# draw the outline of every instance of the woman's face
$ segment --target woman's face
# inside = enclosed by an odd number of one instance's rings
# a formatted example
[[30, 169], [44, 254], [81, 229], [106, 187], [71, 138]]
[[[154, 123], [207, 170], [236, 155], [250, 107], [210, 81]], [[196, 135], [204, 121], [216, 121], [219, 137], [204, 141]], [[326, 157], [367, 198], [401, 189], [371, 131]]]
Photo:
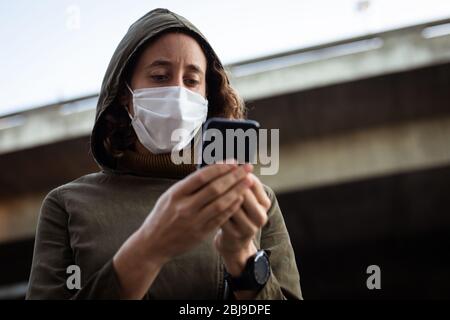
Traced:
[[[137, 89], [166, 86], [180, 86], [200, 94], [206, 98], [206, 72], [207, 60], [199, 44], [191, 37], [185, 34], [179, 33], [169, 33], [163, 35], [145, 49], [141, 55], [137, 63], [133, 73], [130, 86], [133, 90]], [[130, 102], [128, 104], [130, 113], [133, 113]]]

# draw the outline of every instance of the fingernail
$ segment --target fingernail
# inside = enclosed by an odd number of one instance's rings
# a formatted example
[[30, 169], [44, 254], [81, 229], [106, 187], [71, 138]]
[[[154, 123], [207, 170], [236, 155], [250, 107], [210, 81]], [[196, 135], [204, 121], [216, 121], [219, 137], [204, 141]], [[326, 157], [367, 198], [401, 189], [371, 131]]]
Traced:
[[227, 159], [226, 158], [225, 163], [232, 167], [237, 167], [237, 163], [236, 160], [232, 159]]

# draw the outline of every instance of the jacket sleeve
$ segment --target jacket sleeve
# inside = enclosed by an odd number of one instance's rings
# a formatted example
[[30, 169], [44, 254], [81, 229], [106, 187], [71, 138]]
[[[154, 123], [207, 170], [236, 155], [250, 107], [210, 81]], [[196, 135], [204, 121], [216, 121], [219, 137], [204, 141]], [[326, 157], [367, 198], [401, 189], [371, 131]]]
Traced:
[[269, 252], [269, 256], [271, 267], [271, 275], [268, 281], [255, 298], [257, 300], [279, 300], [296, 299], [303, 300], [300, 284], [300, 279], [294, 253], [286, 226], [274, 192], [269, 187], [265, 186], [265, 189], [272, 203], [271, 207], [268, 211], [268, 222], [263, 228], [261, 232], [260, 248]]
[[31, 271], [26, 299], [120, 299], [120, 286], [112, 263], [112, 259], [90, 277], [80, 290], [75, 289], [69, 290], [66, 284], [67, 280], [71, 273], [67, 273], [67, 268], [71, 265], [75, 264], [72, 250], [70, 244], [68, 228], [68, 215], [64, 208], [59, 195], [59, 189], [55, 189], [46, 196], [43, 202], [41, 209], [36, 233], [33, 258]]

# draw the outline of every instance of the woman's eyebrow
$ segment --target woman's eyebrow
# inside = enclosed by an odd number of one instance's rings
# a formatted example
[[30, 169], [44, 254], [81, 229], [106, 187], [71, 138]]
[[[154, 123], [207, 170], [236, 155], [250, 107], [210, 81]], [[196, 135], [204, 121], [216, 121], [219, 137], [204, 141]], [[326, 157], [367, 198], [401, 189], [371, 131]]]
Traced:
[[[146, 66], [145, 65], [145, 69], [149, 69], [154, 67], [163, 66], [168, 67], [172, 66], [172, 62], [171, 62], [168, 60], [160, 59], [158, 59], [154, 61]], [[195, 64], [190, 64], [186, 66], [186, 69], [197, 73], [202, 74], [204, 73], [201, 67]]]
[[186, 66], [186, 70], [187, 69], [196, 73], [203, 74], [204, 74], [204, 73], [200, 66], [199, 66], [195, 64], [190, 64]]
[[158, 59], [149, 64], [145, 66], [145, 69], [148, 69], [159, 66], [170, 66], [173, 64], [170, 61], [161, 59]]

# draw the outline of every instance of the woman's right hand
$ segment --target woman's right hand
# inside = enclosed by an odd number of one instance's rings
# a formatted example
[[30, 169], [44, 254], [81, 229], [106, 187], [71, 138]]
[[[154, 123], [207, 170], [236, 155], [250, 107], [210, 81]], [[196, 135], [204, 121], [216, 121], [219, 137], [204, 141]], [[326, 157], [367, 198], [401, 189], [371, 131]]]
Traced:
[[244, 199], [243, 194], [254, 183], [249, 174], [254, 168], [250, 165], [238, 166], [234, 164], [214, 164], [197, 171], [175, 184], [162, 194], [141, 227], [128, 238], [115, 255], [113, 259], [113, 264], [121, 289], [121, 297], [127, 299], [141, 299], [152, 284], [164, 264], [174, 257], [190, 249], [204, 239], [213, 231], [226, 222], [240, 207]]
[[175, 184], [160, 196], [155, 206], [139, 230], [142, 234], [143, 244], [148, 254], [148, 258], [159, 261], [162, 265], [172, 258], [187, 251], [204, 239], [213, 231], [226, 222], [241, 206], [245, 189], [250, 188], [253, 182], [250, 176], [253, 166], [248, 164], [239, 167], [235, 163], [231, 164], [214, 164], [197, 171]]

